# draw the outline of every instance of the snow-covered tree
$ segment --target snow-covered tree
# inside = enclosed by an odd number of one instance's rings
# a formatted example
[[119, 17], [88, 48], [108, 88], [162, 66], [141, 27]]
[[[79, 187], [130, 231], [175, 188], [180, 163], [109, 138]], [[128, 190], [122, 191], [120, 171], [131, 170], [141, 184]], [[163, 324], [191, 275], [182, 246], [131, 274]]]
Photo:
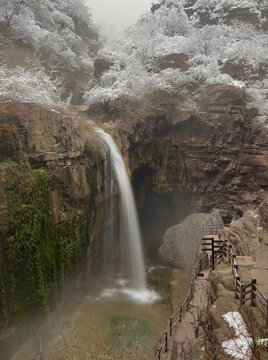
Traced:
[[9, 68], [4, 64], [0, 64], [0, 101], [4, 102], [12, 100], [18, 101], [33, 102], [50, 105], [61, 104], [62, 82], [60, 79], [54, 78], [54, 79], [47, 74], [42, 66], [33, 66], [28, 70], [18, 66], [14, 68]]
[[[195, 1], [183, 0], [159, 0], [153, 11], [142, 16], [135, 26], [131, 27], [118, 41], [108, 43], [99, 53], [99, 57], [107, 60], [113, 66], [103, 75], [95, 86], [91, 85], [85, 95], [85, 101], [89, 104], [108, 101], [120, 98], [144, 98], [145, 95], [158, 89], [169, 91], [177, 91], [183, 89], [198, 89], [205, 84], [219, 83], [232, 84], [236, 86], [248, 88], [248, 95], [251, 107], [255, 106], [259, 113], [258, 117], [263, 123], [268, 116], [268, 110], [265, 104], [267, 97], [267, 80], [257, 80], [249, 74], [257, 74], [260, 68], [268, 66], [268, 34], [259, 28], [245, 21], [226, 23], [224, 21], [230, 10], [240, 7], [248, 9], [262, 20], [262, 10], [268, 6], [263, 0], [199, 0]], [[172, 54], [181, 54], [186, 54], [188, 58], [188, 70], [182, 70], [170, 68], [160, 71], [158, 65], [160, 60]], [[246, 78], [238, 80], [222, 72], [222, 67], [228, 62], [242, 64], [249, 73]], [[209, 10], [211, 17], [218, 21], [201, 25], [196, 15]]]
[[8, 28], [14, 15], [18, 15], [21, 8], [23, 6], [24, 0], [0, 0], [0, 7], [1, 15], [5, 20]]
[[[38, 52], [43, 52], [49, 57], [49, 61], [53, 61], [63, 68], [70, 69], [77, 69], [93, 71], [92, 55], [90, 49], [97, 40], [96, 30], [92, 22], [91, 15], [88, 8], [83, 0], [44, 0], [40, 1], [32, 0], [0, 0], [0, 20], [10, 26], [14, 37], [32, 46]], [[82, 24], [87, 30], [82, 32], [78, 31]]]

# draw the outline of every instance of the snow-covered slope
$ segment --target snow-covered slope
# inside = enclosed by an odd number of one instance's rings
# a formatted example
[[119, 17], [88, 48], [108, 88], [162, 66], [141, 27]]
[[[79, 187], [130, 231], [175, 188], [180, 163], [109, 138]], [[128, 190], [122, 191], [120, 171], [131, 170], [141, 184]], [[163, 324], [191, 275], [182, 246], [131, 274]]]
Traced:
[[[90, 54], [90, 47], [97, 39], [96, 30], [92, 22], [90, 13], [83, 0], [44, 0], [40, 1], [32, 0], [24, 1], [16, 12], [16, 8], [21, 0], [0, 0], [0, 19], [3, 23], [7, 23], [12, 32], [13, 37], [31, 45], [34, 49], [43, 51], [47, 53], [50, 60], [56, 61], [61, 66], [71, 68], [77, 68], [92, 69], [92, 60]], [[83, 35], [79, 28], [81, 23], [87, 30]]]
[[[19, 91], [11, 91], [7, 84], [3, 90], [6, 79], [12, 79], [20, 84], [24, 83], [27, 89], [27, 83], [30, 78], [29, 88], [35, 88], [33, 79], [37, 84], [36, 89], [39, 93], [38, 84], [40, 85], [40, 71], [44, 73], [43, 79], [47, 85], [46, 90], [53, 92], [44, 97], [40, 92], [39, 100], [47, 103], [48, 99], [52, 100], [53, 96], [56, 76], [64, 78], [68, 93], [76, 87], [77, 77], [89, 79], [94, 70], [93, 61], [98, 45], [98, 39], [97, 30], [92, 21], [90, 11], [83, 0], [44, 0], [40, 1], [32, 0], [0, 0], [0, 42], [1, 48], [0, 59], [2, 64], [0, 75], [1, 90], [0, 95], [1, 101], [9, 98], [22, 99], [24, 94]], [[35, 97], [24, 95], [24, 100], [31, 100]], [[26, 55], [30, 58], [32, 64], [25, 60]], [[38, 67], [38, 72], [32, 71]], [[21, 96], [16, 98], [16, 93]], [[59, 101], [55, 97], [54, 102]]]
[[245, 88], [248, 95], [248, 106], [258, 108], [257, 116], [259, 121], [266, 124], [268, 113], [267, 99], [268, 93], [268, 80], [267, 76], [268, 58], [268, 35], [266, 30], [267, 20], [265, 15], [268, 8], [267, 2], [260, 0], [213, 0], [209, 1], [199, 0], [167, 0], [156, 3], [149, 12], [140, 18], [136, 25], [129, 29], [118, 41], [106, 45], [99, 53], [99, 57], [106, 61], [108, 70], [100, 76], [94, 87], [88, 89], [85, 99], [89, 105], [100, 103], [103, 104], [122, 99], [141, 100], [148, 98], [156, 91], [163, 90], [167, 92], [182, 91], [188, 91], [191, 97], [195, 96], [202, 86], [213, 83], [231, 84]]

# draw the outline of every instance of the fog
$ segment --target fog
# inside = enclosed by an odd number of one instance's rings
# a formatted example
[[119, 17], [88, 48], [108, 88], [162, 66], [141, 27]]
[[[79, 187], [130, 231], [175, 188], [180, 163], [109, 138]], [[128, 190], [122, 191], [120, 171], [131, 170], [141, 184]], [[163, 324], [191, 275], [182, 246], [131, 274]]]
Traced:
[[92, 10], [94, 22], [100, 25], [104, 25], [107, 27], [113, 28], [117, 31], [121, 31], [125, 29], [130, 25], [136, 22], [140, 15], [141, 15], [149, 10], [153, 1], [154, 0], [86, 0]]

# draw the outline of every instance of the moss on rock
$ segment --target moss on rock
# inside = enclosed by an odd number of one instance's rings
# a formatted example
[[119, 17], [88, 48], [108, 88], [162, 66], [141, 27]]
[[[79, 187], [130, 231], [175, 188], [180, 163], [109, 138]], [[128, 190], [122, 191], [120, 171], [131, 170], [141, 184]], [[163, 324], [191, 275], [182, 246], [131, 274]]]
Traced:
[[53, 227], [51, 220], [49, 194], [50, 196], [50, 178], [45, 169], [32, 170], [24, 164], [10, 163], [6, 183], [6, 189], [8, 201], [9, 221], [9, 233], [3, 244], [3, 254], [0, 266], [0, 317], [2, 326], [19, 321], [37, 313], [47, 314], [59, 298], [65, 282], [73, 273], [76, 267], [85, 256], [89, 241], [89, 226], [88, 207], [83, 214], [78, 214], [71, 220]]

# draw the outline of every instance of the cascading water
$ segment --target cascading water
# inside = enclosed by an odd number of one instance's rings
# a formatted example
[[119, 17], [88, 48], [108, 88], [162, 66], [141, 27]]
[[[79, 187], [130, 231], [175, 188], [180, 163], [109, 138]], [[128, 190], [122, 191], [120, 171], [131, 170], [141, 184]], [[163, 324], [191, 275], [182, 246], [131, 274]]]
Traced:
[[[109, 191], [112, 199], [113, 197], [113, 186], [114, 182], [118, 183], [120, 206], [119, 220], [120, 224], [120, 235], [121, 253], [120, 257], [130, 262], [130, 285], [128, 289], [121, 289], [121, 292], [126, 294], [138, 300], [147, 302], [156, 299], [156, 294], [152, 291], [147, 290], [141, 238], [134, 196], [124, 161], [118, 149], [116, 144], [110, 135], [98, 128], [96, 131], [104, 141], [109, 150], [107, 157], [105, 180], [105, 184]], [[109, 223], [113, 224], [113, 219], [110, 219]], [[105, 234], [105, 239], [109, 238], [109, 235]], [[110, 233], [111, 240], [114, 234]], [[110, 205], [112, 214], [110, 216], [113, 214], [113, 210]], [[113, 226], [111, 226], [112, 230], [113, 232]]]

